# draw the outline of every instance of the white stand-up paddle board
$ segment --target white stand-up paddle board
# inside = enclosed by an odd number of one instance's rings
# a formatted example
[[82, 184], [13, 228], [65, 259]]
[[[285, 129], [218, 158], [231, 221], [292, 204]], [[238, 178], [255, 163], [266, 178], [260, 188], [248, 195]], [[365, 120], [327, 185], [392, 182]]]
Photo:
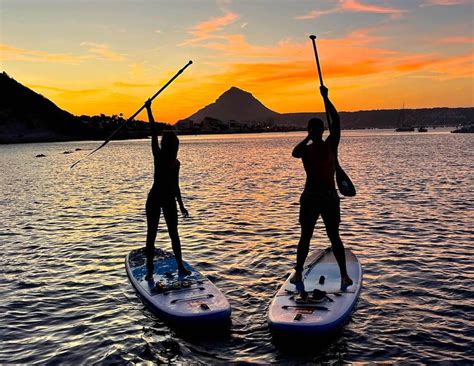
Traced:
[[353, 285], [341, 290], [341, 279], [338, 265], [331, 249], [329, 249], [316, 251], [306, 260], [303, 272], [303, 281], [297, 284], [290, 283], [291, 274], [276, 294], [269, 307], [268, 320], [270, 328], [275, 335], [310, 335], [319, 336], [331, 333], [342, 327], [348, 320], [358, 300], [362, 286], [362, 272], [361, 265], [356, 256], [347, 247], [345, 251], [348, 274], [353, 281]]
[[131, 251], [127, 256], [125, 262], [127, 274], [133, 286], [140, 297], [149, 308], [163, 319], [178, 327], [187, 328], [193, 328], [201, 326], [225, 326], [230, 324], [231, 308], [226, 298], [214, 284], [186, 262], [183, 264], [192, 273], [186, 277], [178, 275], [176, 260], [172, 254], [155, 248], [154, 267], [154, 276], [153, 281], [146, 281], [146, 260], [145, 247]]

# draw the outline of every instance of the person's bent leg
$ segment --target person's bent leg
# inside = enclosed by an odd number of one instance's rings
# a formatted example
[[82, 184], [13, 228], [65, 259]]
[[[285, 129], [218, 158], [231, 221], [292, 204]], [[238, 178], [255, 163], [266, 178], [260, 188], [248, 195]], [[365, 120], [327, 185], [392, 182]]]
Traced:
[[173, 252], [177, 263], [179, 273], [185, 275], [189, 275], [191, 272], [185, 268], [183, 264], [182, 257], [181, 245], [177, 226], [178, 224], [177, 212], [176, 203], [170, 203], [163, 207], [163, 211], [172, 245]]
[[146, 216], [147, 214], [147, 227], [146, 250], [146, 265], [147, 271], [146, 280], [152, 280], [153, 278], [154, 265], [153, 263], [155, 248], [155, 241], [159, 222], [160, 212], [160, 208], [151, 209], [147, 203]]

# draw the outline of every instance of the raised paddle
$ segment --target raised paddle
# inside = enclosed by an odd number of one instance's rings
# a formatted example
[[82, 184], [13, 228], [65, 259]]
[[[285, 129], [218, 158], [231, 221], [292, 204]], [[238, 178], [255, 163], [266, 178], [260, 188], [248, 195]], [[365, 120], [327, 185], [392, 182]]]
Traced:
[[[356, 196], [356, 191], [354, 185], [349, 177], [344, 171], [340, 165], [336, 154], [336, 180], [340, 193], [345, 196]], [[316, 35], [310, 35], [309, 37], [312, 41], [315, 57], [319, 79], [321, 87], [324, 87], [321, 68], [318, 54], [316, 46]], [[327, 108], [325, 107], [326, 116], [329, 129], [331, 128], [330, 116]]]
[[[84, 159], [90, 156], [99, 150], [110, 142], [115, 134], [125, 126], [127, 122], [132, 120], [146, 107], [144, 103], [133, 115], [126, 120], [114, 131], [112, 133], [102, 144], [87, 155], [77, 161], [72, 165], [71, 164], [71, 169]], [[152, 101], [154, 99], [165, 89], [188, 67], [192, 64], [191, 60], [182, 68], [162, 87], [148, 100]]]

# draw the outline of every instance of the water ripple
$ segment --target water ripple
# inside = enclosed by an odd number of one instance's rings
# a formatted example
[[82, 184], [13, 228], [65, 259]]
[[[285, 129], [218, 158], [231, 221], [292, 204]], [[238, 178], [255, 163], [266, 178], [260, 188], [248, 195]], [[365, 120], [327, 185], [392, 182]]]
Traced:
[[[342, 163], [358, 187], [358, 197], [341, 200], [342, 214], [341, 239], [361, 258], [364, 270], [364, 288], [356, 311], [343, 331], [327, 344], [313, 345], [305, 352], [273, 345], [266, 323], [266, 312], [272, 296], [292, 268], [299, 234], [298, 199], [305, 179], [300, 162], [291, 158], [291, 150], [302, 134], [278, 134], [183, 137], [180, 153], [182, 191], [192, 217], [187, 220], [179, 219], [184, 256], [220, 287], [233, 306], [233, 323], [229, 334], [206, 338], [180, 334], [167, 327], [138, 300], [124, 271], [124, 257], [131, 249], [144, 245], [146, 230], [144, 203], [152, 178], [151, 155], [147, 140], [115, 142], [71, 171], [68, 167], [82, 152], [63, 155], [63, 150], [90, 149], [95, 143], [56, 143], [0, 146], [0, 201], [2, 205], [0, 239], [2, 245], [0, 287], [0, 363], [49, 364], [187, 363], [287, 363], [380, 361], [422, 363], [436, 362], [473, 363], [474, 314], [472, 281], [474, 274], [472, 250], [474, 242], [472, 181], [474, 141], [471, 136], [441, 133], [403, 135], [383, 132], [344, 132], [340, 154]], [[319, 222], [311, 247], [325, 247], [329, 243]], [[160, 222], [157, 245], [169, 249], [170, 245], [164, 222]], [[34, 159], [37, 153], [45, 153], [48, 158]]]

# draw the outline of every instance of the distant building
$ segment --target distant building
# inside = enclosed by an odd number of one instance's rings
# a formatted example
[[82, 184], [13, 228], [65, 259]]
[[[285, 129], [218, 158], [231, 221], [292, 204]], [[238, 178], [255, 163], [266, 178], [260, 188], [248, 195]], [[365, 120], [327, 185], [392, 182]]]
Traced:
[[185, 119], [178, 121], [175, 125], [176, 128], [180, 130], [189, 130], [193, 129], [194, 125], [194, 121], [190, 119]]
[[215, 118], [209, 117], [205, 117], [201, 123], [201, 131], [206, 132], [224, 132], [229, 131], [229, 124], [221, 121], [221, 120]]

